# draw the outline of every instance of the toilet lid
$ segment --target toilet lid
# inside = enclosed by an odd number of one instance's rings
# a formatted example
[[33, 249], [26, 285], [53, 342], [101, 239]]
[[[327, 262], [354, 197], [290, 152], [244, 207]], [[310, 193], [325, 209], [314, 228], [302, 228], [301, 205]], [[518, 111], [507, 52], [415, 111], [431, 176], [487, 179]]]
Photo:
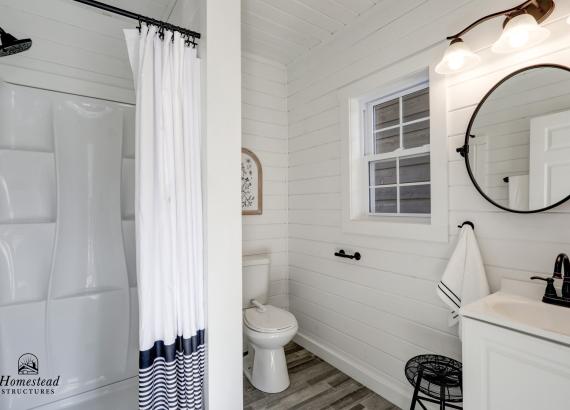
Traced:
[[297, 322], [294, 316], [289, 312], [270, 305], [265, 305], [265, 312], [260, 312], [256, 307], [246, 309], [244, 315], [244, 322], [250, 329], [261, 332], [267, 332], [265, 333], [281, 331], [288, 329], [297, 325]]

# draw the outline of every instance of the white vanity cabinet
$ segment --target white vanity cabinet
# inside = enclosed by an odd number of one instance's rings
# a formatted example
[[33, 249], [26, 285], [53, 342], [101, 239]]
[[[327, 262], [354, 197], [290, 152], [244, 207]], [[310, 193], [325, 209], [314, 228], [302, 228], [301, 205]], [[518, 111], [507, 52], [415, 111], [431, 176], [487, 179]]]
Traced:
[[[570, 346], [565, 341], [553, 340], [529, 331], [530, 327], [522, 330], [505, 326], [506, 322], [493, 323], [493, 316], [465, 317], [470, 312], [464, 312], [462, 325], [464, 410], [555, 410], [570, 409]], [[568, 326], [570, 326], [570, 309], [568, 309]]]

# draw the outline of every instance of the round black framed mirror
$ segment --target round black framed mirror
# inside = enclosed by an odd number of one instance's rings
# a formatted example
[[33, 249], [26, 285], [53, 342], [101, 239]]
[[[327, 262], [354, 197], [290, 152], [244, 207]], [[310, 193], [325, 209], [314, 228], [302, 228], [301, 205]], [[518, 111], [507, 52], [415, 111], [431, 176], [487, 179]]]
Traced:
[[499, 81], [480, 101], [471, 118], [466, 132], [464, 146], [456, 150], [464, 157], [468, 173], [476, 189], [487, 201], [504, 210], [517, 213], [533, 213], [545, 211], [560, 205], [570, 199], [570, 68], [554, 64], [540, 64], [517, 70]]

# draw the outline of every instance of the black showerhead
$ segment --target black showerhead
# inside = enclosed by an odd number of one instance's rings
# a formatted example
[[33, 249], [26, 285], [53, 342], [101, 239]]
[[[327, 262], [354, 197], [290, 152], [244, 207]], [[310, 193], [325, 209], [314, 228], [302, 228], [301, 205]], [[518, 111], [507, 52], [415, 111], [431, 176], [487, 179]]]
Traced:
[[28, 50], [32, 45], [32, 39], [27, 39], [19, 40], [10, 34], [6, 32], [0, 27], [0, 57], [16, 54]]

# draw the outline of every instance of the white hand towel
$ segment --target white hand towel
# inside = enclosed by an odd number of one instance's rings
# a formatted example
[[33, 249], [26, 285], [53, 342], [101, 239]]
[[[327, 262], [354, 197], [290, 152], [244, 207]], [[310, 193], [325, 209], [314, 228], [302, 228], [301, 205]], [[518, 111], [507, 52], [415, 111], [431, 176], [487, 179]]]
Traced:
[[510, 176], [508, 185], [509, 193], [509, 208], [516, 210], [523, 210], [521, 211], [529, 210], [529, 175], [521, 175], [517, 176]]
[[450, 327], [459, 323], [459, 316], [458, 311], [460, 307], [480, 299], [489, 294], [490, 292], [484, 265], [473, 229], [467, 224], [461, 228], [458, 242], [445, 270], [441, 280], [437, 286], [437, 292], [439, 296], [451, 311], [448, 322]]

